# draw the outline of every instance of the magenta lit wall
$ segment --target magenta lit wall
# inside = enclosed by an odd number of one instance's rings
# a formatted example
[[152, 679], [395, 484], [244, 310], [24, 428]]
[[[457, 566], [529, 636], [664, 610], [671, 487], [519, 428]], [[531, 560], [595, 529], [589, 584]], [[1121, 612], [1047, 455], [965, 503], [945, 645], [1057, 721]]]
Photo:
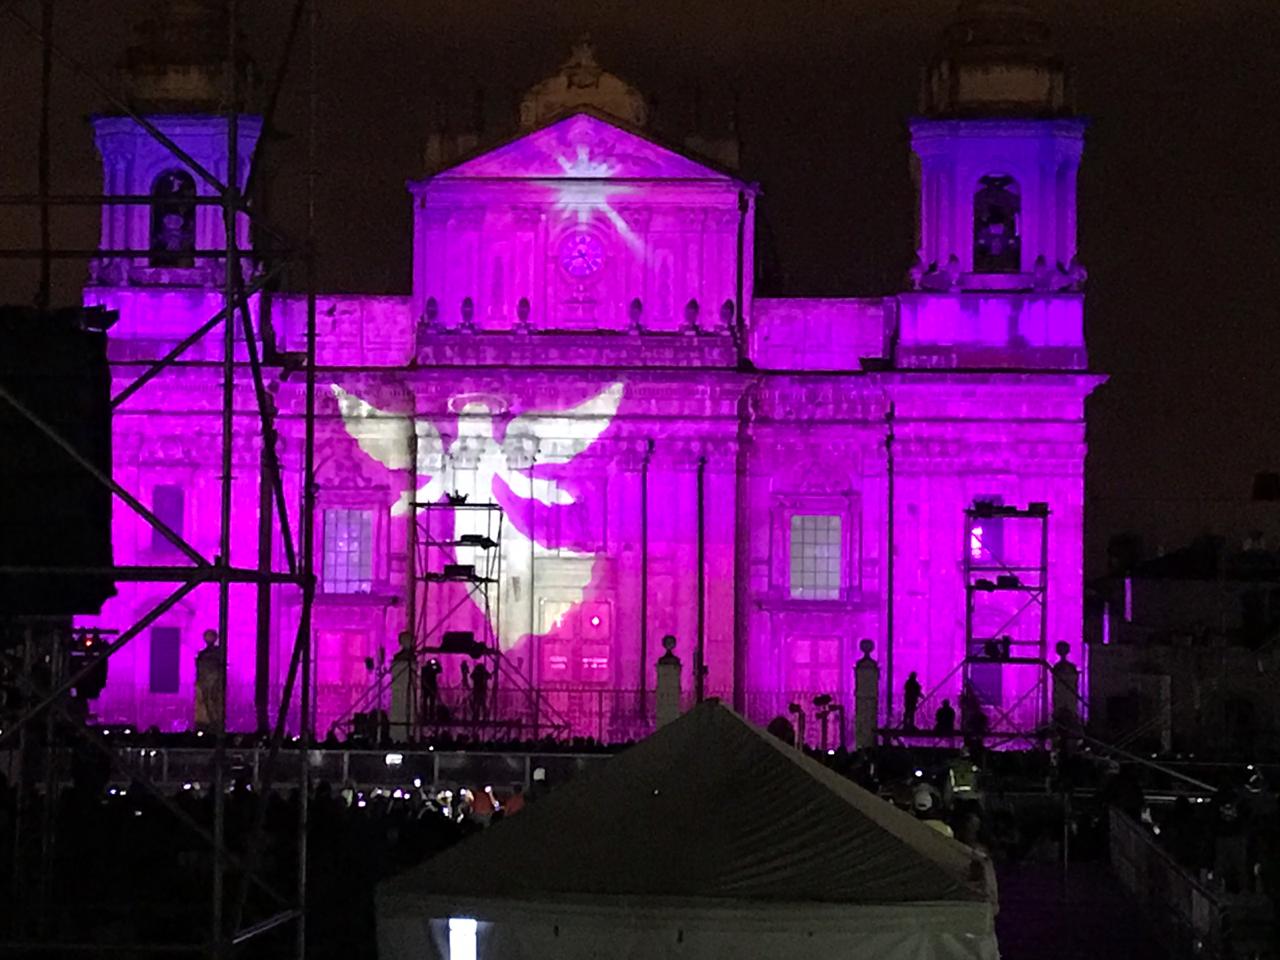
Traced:
[[[1068, 263], [1075, 252], [1074, 181], [1082, 129], [1075, 122], [1024, 122], [990, 129], [938, 120], [912, 127], [926, 169], [921, 213], [927, 262], [909, 293], [880, 300], [773, 300], [753, 297], [754, 185], [583, 112], [414, 184], [413, 289], [403, 297], [320, 296], [317, 542], [325, 587], [315, 607], [318, 730], [344, 718], [370, 688], [366, 659], [389, 658], [406, 623], [409, 502], [440, 504], [449, 492], [502, 509], [501, 571], [485, 605], [456, 584], [431, 584], [415, 593], [420, 643], [446, 629], [469, 629], [501, 646], [509, 668], [540, 693], [539, 712], [564, 717], [576, 733], [613, 738], [643, 731], [640, 687], [651, 687], [662, 636], [673, 633], [688, 678], [698, 637], [700, 561], [707, 689], [763, 719], [830, 692], [851, 708], [857, 641], [870, 637], [896, 700], [910, 670], [937, 701], [958, 697], [965, 640], [963, 560], [971, 545], [963, 511], [976, 500], [1050, 504], [1048, 639], [1081, 647], [1084, 400], [1100, 379], [1087, 372], [1079, 282], [1035, 262]], [[218, 369], [196, 363], [167, 372], [118, 411], [115, 476], [150, 504], [164, 485], [182, 489], [181, 525], [194, 544], [212, 556], [217, 540]], [[121, 311], [111, 348], [122, 386], [140, 358], [158, 355], [221, 306], [206, 272], [103, 262], [84, 298]], [[158, 624], [178, 630], [179, 688], [155, 691], [153, 637], [141, 636], [114, 659], [99, 718], [179, 729], [190, 725], [195, 650], [217, 617], [214, 587], [201, 588]], [[975, 273], [967, 244], [975, 171], [1001, 170], [1020, 182], [1024, 262], [1000, 278]], [[258, 451], [248, 371], [243, 374], [235, 448], [233, 563], [257, 563]], [[233, 726], [253, 726], [255, 594], [248, 586], [232, 591], [230, 707]], [[127, 171], [155, 167], [145, 135], [97, 121], [110, 191], [147, 192]], [[298, 380], [274, 377], [290, 501], [297, 504], [304, 399]], [[450, 541], [489, 532], [481, 513], [430, 508], [419, 517], [419, 540]], [[142, 523], [117, 510], [114, 544], [118, 563], [172, 562]], [[273, 592], [271, 682], [278, 692], [299, 612], [293, 590]], [[162, 595], [150, 586], [124, 585], [94, 623], [126, 625]], [[271, 316], [281, 349], [300, 349], [306, 305], [286, 297]], [[424, 547], [418, 571], [482, 560], [468, 547]], [[1016, 558], [1040, 547], [1010, 522], [999, 533], [1001, 552]], [[535, 710], [514, 681], [503, 688], [502, 711], [514, 717]], [[1009, 666], [1000, 702], [1009, 707], [1033, 678]], [[146, 225], [105, 220], [104, 246]], [[445, 657], [445, 686], [458, 684], [459, 660]], [[191, 354], [199, 362], [219, 359], [213, 339]]]

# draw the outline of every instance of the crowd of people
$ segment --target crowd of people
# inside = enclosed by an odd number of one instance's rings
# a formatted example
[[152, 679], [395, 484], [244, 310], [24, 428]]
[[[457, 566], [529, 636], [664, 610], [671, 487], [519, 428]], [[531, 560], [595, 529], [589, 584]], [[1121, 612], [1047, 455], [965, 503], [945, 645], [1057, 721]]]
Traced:
[[[1152, 786], [1152, 770], [1069, 749], [1021, 752], [903, 748], [851, 751], [837, 748], [809, 751], [816, 759], [941, 832], [988, 853], [995, 863], [1024, 860], [1057, 861], [1069, 841], [1073, 860], [1105, 857], [1108, 809], [1116, 806], [1147, 826], [1185, 868], [1226, 892], [1272, 891], [1280, 874], [1280, 840], [1275, 795], [1255, 770], [1241, 784], [1225, 783], [1213, 799], [1197, 803], [1185, 798], [1152, 813], [1143, 788]], [[58, 796], [50, 819], [39, 796], [26, 796], [24, 847], [14, 847], [17, 790], [0, 780], [0, 907], [17, 939], [54, 935], [63, 940], [105, 943], [199, 943], [209, 932], [211, 845], [195, 828], [213, 830], [213, 801], [208, 784], [185, 784], [163, 799], [138, 782], [125, 787], [108, 775], [102, 752], [80, 750], [69, 771], [75, 782]], [[442, 786], [413, 779], [393, 788], [319, 781], [308, 798], [308, 893], [312, 956], [373, 957], [373, 892], [377, 882], [537, 802], [550, 788], [544, 770], [535, 764], [529, 784], [498, 783]], [[269, 886], [288, 896], [296, 887], [299, 798], [296, 791], [257, 796], [248, 782], [232, 782], [226, 798], [225, 837], [234, 859], [227, 862], [226, 916], [245, 925], [277, 911], [281, 905], [259, 886], [249, 886], [242, 912], [238, 906], [245, 865], [252, 861]], [[206, 745], [203, 737], [117, 730], [110, 734], [134, 745]], [[272, 956], [286, 949], [292, 933], [287, 924], [251, 944], [243, 956]], [[548, 742], [484, 743], [484, 749], [551, 753], [567, 745]], [[621, 749], [623, 745], [567, 744], [570, 751]], [[474, 749], [479, 745], [440, 741], [438, 749]], [[1009, 799], [1037, 793], [1046, 801], [1037, 805]], [[1068, 793], [1091, 797], [1065, 806], [1057, 799]], [[28, 882], [52, 866], [49, 884]], [[250, 842], [262, 818], [261, 842]], [[236, 745], [255, 746], [253, 737]]]

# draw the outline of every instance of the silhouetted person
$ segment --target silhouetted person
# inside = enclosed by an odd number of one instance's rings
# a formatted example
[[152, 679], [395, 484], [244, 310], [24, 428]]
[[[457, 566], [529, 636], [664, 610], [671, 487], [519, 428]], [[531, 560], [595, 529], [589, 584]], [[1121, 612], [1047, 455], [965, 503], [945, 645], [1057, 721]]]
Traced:
[[923, 692], [915, 671], [911, 671], [904, 686], [904, 702], [903, 725], [905, 730], [916, 730], [916, 714]]
[[478, 720], [487, 717], [488, 709], [487, 697], [490, 672], [483, 662], [479, 662], [471, 670], [471, 696], [473, 717]]
[[1245, 824], [1247, 809], [1234, 787], [1228, 786], [1218, 790], [1213, 802], [1215, 817], [1214, 840], [1214, 873], [1220, 887], [1230, 894], [1237, 894], [1247, 892], [1248, 859], [1247, 854], [1247, 833]]
[[935, 713], [935, 731], [940, 734], [947, 735], [955, 734], [956, 713], [949, 700], [945, 698]]
[[439, 677], [443, 669], [438, 659], [431, 658], [421, 667], [420, 678], [421, 710], [424, 722], [434, 723], [438, 720], [439, 708]]
[[975, 751], [980, 749], [989, 726], [989, 718], [984, 709], [981, 701], [971, 683], [965, 683], [960, 699], [961, 725], [968, 746]]

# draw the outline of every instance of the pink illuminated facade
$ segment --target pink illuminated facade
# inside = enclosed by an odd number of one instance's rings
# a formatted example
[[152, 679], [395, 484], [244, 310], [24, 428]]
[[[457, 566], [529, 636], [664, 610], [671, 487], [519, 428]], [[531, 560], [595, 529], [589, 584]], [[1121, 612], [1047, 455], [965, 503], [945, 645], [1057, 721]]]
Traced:
[[[1029, 40], [1024, 53], [984, 62], [981, 30], [951, 41], [929, 71], [923, 114], [909, 128], [920, 175], [920, 260], [901, 296], [870, 299], [767, 299], [753, 293], [756, 187], [726, 167], [660, 143], [646, 132], [643, 99], [581, 50], [522, 104], [520, 134], [413, 182], [412, 289], [402, 296], [320, 296], [316, 643], [317, 731], [372, 705], [368, 692], [405, 628], [431, 648], [445, 631], [469, 630], [503, 651], [495, 717], [563, 716], [576, 733], [613, 737], [638, 733], [663, 635], [674, 634], [687, 679], [702, 659], [706, 688], [762, 721], [825, 692], [852, 708], [853, 669], [863, 637], [875, 641], [886, 724], [899, 724], [902, 684], [914, 670], [926, 694], [922, 724], [944, 696], [958, 703], [972, 637], [1011, 636], [1015, 644], [1081, 647], [1085, 399], [1101, 379], [1086, 369], [1081, 269], [1076, 260], [1075, 184], [1085, 125], [1066, 111], [1060, 66]], [[94, 121], [108, 193], [166, 194], [167, 207], [112, 206], [103, 210], [102, 247], [150, 246], [150, 259], [99, 261], [84, 300], [120, 311], [110, 350], [123, 387], [141, 359], [158, 356], [222, 307], [217, 265], [184, 258], [183, 249], [221, 243], [219, 210], [183, 202], [204, 186], [127, 118]], [[156, 378], [116, 412], [115, 476], [211, 556], [217, 551], [219, 368], [194, 361]], [[113, 659], [99, 718], [170, 729], [190, 726], [195, 657], [203, 632], [216, 624], [216, 590], [202, 587]], [[254, 727], [257, 588], [237, 585], [231, 595], [229, 706], [232, 727]], [[257, 422], [247, 415], [235, 441], [235, 564], [258, 563], [260, 474]], [[1044, 622], [1020, 613], [1026, 591], [966, 597], [966, 564], [1046, 572]], [[271, 367], [291, 503], [298, 502], [304, 387], [280, 365]], [[156, 122], [214, 173], [226, 174], [224, 120], [211, 115], [169, 114]], [[1026, 721], [1038, 668], [985, 665], [973, 682], [992, 707]], [[270, 599], [269, 689], [278, 696], [298, 618], [296, 590], [277, 588]], [[114, 521], [117, 564], [177, 562], [145, 525], [121, 510]], [[282, 358], [303, 349], [304, 300], [275, 296], [269, 320]], [[117, 627], [152, 606], [162, 588], [125, 584], [93, 622]], [[973, 504], [1048, 505], [1047, 543], [1038, 520], [1008, 516], [966, 520]], [[410, 575], [442, 573], [446, 563], [470, 565], [496, 582], [478, 587], [430, 575], [410, 598]], [[460, 656], [442, 656], [444, 698], [461, 716]], [[247, 117], [240, 123], [243, 182], [259, 128]], [[219, 360], [217, 335], [195, 346], [192, 360]], [[984, 4], [966, 4], [961, 15], [992, 22]], [[253, 389], [246, 365], [241, 386], [249, 412]]]

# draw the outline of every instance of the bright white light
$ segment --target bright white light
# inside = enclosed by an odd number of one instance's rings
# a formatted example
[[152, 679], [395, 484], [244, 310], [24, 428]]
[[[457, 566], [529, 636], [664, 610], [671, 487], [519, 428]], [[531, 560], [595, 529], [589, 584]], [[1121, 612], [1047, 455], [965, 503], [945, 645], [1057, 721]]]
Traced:
[[414, 778], [413, 783], [413, 787], [420, 789], [422, 786], [422, 782], [421, 778]]
[[920, 778], [924, 776], [924, 772], [920, 769], [916, 769], [914, 772], [916, 777]]
[[832, 748], [827, 750], [827, 755], [829, 756], [833, 756], [836, 754], [836, 750]]
[[976, 525], [970, 529], [969, 547], [971, 560], [977, 560], [981, 559], [983, 549], [982, 540], [984, 531], [982, 526]]
[[449, 936], [449, 960], [477, 960], [477, 921], [472, 918], [450, 918], [448, 922]]
[[619, 236], [636, 252], [643, 251], [643, 242], [610, 203], [612, 198], [632, 192], [633, 188], [607, 182], [615, 167], [609, 160], [596, 160], [591, 157], [589, 145], [578, 144], [574, 158], [562, 156], [556, 158], [564, 171], [571, 179], [562, 182], [558, 192], [558, 208], [575, 213], [579, 226], [587, 224], [595, 212], [603, 215], [615, 228]]
[[403, 762], [403, 754], [399, 753], [388, 753], [385, 757], [385, 763], [387, 767], [399, 767]]
[[590, 622], [593, 627], [598, 627], [601, 623], [601, 619], [598, 615], [594, 615], [590, 618]]

